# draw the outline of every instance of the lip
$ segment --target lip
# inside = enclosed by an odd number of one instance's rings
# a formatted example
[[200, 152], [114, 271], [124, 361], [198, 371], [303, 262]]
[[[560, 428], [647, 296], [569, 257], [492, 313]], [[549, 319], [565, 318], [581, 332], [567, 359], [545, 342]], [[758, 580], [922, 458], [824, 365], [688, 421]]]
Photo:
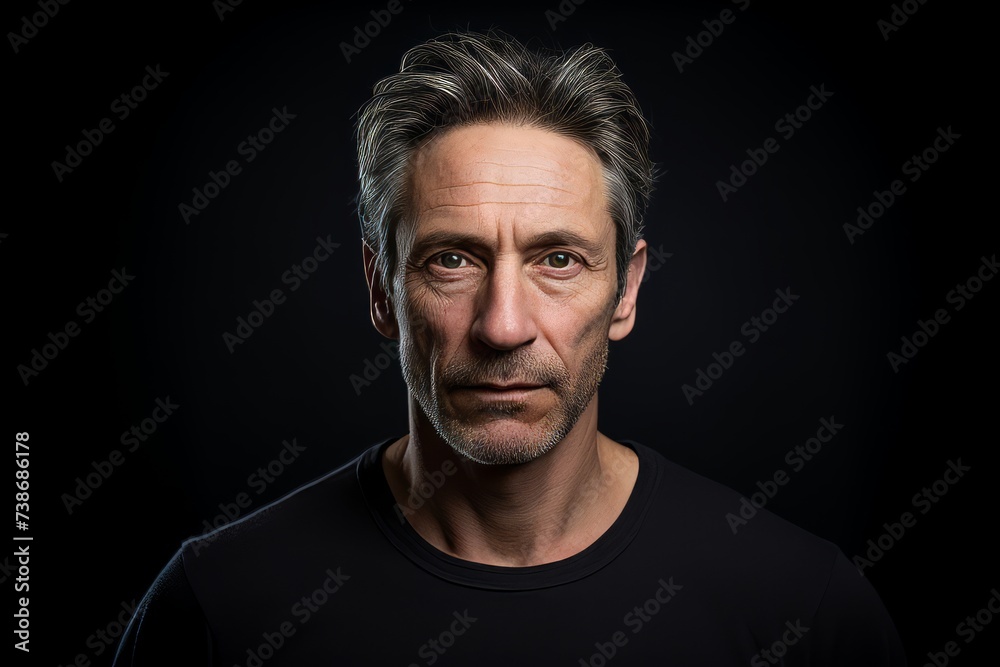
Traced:
[[501, 385], [489, 384], [483, 385], [475, 385], [467, 387], [472, 389], [491, 390], [502, 391], [536, 389], [544, 387], [544, 385], [516, 384]]
[[512, 385], [485, 385], [463, 386], [458, 387], [457, 389], [473, 392], [482, 395], [492, 397], [500, 397], [511, 398], [523, 396], [535, 390], [545, 389], [545, 385], [510, 384]]

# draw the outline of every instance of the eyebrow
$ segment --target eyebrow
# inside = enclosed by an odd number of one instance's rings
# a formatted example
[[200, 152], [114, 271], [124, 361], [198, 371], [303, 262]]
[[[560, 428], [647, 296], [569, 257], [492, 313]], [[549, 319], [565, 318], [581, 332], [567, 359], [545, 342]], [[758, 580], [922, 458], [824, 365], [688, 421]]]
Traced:
[[[436, 247], [469, 247], [484, 250], [492, 249], [494, 244], [485, 242], [477, 236], [466, 233], [446, 230], [438, 230], [416, 238], [410, 251], [410, 257], [422, 257], [427, 252]], [[593, 258], [600, 258], [604, 256], [606, 251], [603, 245], [570, 230], [551, 230], [534, 235], [527, 241], [526, 246], [532, 248], [558, 245], [579, 247], [586, 254]]]

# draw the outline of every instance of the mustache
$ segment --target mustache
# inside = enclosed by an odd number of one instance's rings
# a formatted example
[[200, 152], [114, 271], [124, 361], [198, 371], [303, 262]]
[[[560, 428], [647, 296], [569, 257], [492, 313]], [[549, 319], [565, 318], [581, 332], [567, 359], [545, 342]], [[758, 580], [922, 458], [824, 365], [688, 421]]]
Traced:
[[558, 358], [540, 357], [522, 353], [506, 353], [495, 357], [463, 360], [451, 364], [442, 371], [442, 382], [446, 385], [470, 386], [500, 383], [505, 384], [518, 383], [559, 387], [565, 386], [571, 379], [568, 371]]

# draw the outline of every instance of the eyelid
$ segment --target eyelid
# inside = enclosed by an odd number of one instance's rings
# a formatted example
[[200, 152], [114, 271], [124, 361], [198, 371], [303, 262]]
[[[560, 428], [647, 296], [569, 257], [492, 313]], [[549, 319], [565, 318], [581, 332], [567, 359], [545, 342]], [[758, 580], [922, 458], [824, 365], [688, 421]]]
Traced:
[[[575, 262], [582, 265], [586, 263], [577, 254], [567, 250], [554, 250], [545, 254], [541, 258], [542, 263], [547, 259], [556, 254], [564, 254], [566, 255]], [[573, 268], [571, 263], [568, 267], [549, 267], [557, 270]]]
[[456, 270], [459, 268], [467, 268], [465, 267], [459, 267], [452, 269], [445, 267], [439, 263], [440, 259], [447, 255], [456, 255], [469, 263], [470, 265], [473, 264], [472, 259], [465, 253], [448, 249], [447, 251], [438, 252], [430, 256], [429, 262], [447, 270]]
[[[450, 269], [441, 265], [439, 260], [447, 255], [455, 255], [461, 258], [470, 264], [474, 264], [473, 260], [465, 253], [453, 250], [448, 250], [435, 253], [429, 257], [428, 261], [436, 265], [449, 270], [457, 270], [464, 267], [457, 267]], [[540, 257], [540, 262], [544, 264], [545, 260], [557, 254], [563, 254], [568, 256], [572, 261], [582, 265], [587, 264], [577, 254], [567, 250], [553, 250], [546, 253]], [[566, 267], [548, 267], [558, 270], [572, 268], [573, 263]]]

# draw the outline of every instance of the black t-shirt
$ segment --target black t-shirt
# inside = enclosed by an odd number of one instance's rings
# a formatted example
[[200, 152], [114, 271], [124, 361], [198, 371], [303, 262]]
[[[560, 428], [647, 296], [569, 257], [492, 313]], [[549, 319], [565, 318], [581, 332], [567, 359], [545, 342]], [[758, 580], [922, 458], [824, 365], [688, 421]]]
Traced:
[[653, 449], [625, 440], [639, 458], [638, 479], [621, 515], [597, 541], [578, 554], [556, 562], [530, 567], [501, 567], [461, 560], [437, 550], [414, 531], [397, 507], [381, 467], [381, 455], [395, 437], [375, 445], [349, 463], [248, 516], [207, 535], [185, 542], [146, 595], [120, 644], [115, 666], [215, 665], [247, 667], [393, 665], [403, 666], [514, 665], [617, 667], [627, 665], [904, 665], [898, 634], [876, 592], [836, 546], [762, 510], [734, 533], [727, 515], [738, 513], [741, 495], [666, 460]]

